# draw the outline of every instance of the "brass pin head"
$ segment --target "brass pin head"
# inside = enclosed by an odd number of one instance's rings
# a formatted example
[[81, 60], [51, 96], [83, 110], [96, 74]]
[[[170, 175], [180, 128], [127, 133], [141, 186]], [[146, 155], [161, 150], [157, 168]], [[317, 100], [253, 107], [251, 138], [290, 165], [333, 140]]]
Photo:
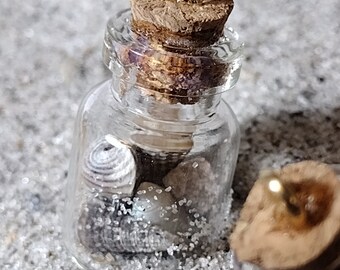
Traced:
[[274, 197], [283, 202], [286, 206], [289, 213], [296, 216], [300, 214], [301, 212], [297, 197], [296, 198], [296, 193], [293, 188], [288, 185], [290, 184], [285, 183], [280, 179], [278, 177], [275, 177], [268, 179], [267, 188], [273, 198]]

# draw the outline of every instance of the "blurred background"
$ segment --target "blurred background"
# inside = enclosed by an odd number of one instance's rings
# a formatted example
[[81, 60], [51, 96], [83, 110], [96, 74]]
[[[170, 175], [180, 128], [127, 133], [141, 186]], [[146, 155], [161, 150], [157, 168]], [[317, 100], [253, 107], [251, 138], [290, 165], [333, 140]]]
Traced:
[[[1, 0], [0, 5], [0, 186], [0, 269], [77, 269], [72, 263], [62, 245], [61, 236], [61, 219], [64, 197], [63, 190], [66, 181], [75, 115], [82, 96], [95, 84], [111, 76], [100, 60], [105, 24], [115, 9], [120, 9], [129, 4], [128, 0], [71, 1], [67, 0]], [[241, 125], [242, 137], [239, 160], [234, 183], [234, 217], [245, 198], [260, 169], [280, 166], [290, 162], [305, 159], [313, 159], [331, 163], [340, 163], [340, 0], [317, 0], [259, 0], [255, 1], [237, 0], [228, 24], [238, 31], [246, 45], [243, 71], [238, 85], [224, 96], [235, 112]]]

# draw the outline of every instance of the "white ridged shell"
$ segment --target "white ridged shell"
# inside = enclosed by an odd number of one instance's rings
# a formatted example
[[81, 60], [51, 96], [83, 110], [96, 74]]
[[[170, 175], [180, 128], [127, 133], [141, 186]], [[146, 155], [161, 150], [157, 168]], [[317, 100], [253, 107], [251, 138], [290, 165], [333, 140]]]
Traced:
[[100, 252], [105, 254], [108, 253], [148, 253], [164, 251], [176, 243], [177, 239], [174, 235], [154, 225], [139, 221], [130, 216], [117, 214], [120, 208], [121, 210], [122, 202], [116, 201], [111, 204], [97, 201], [94, 201], [86, 205], [79, 219], [78, 230], [78, 237], [82, 245], [94, 253]]
[[95, 188], [100, 189], [100, 191], [114, 194], [131, 195], [133, 191], [136, 179], [136, 165], [134, 157], [129, 147], [122, 143], [111, 135], [107, 135], [99, 139], [86, 151], [83, 166], [83, 175], [88, 185]]
[[131, 218], [127, 217], [121, 221], [120, 226], [110, 230], [106, 228], [103, 232], [104, 232], [103, 238], [105, 241], [105, 245], [109, 251], [119, 253], [149, 253], [162, 251], [166, 251], [168, 248], [176, 243], [176, 237], [164, 230], [156, 226], [151, 225], [141, 222], [136, 221]]

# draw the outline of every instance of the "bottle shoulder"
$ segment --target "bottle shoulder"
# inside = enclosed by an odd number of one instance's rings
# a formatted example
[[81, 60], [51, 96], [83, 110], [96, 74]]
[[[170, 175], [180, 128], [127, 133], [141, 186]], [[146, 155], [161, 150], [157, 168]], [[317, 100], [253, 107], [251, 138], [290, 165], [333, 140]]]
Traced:
[[106, 81], [101, 82], [92, 87], [83, 97], [80, 104], [79, 109], [78, 108], [79, 113], [90, 110], [93, 106], [95, 106], [99, 103], [103, 103], [103, 100], [107, 102], [110, 94], [110, 80], [106, 80]]
[[201, 122], [200, 127], [200, 128], [204, 134], [207, 131], [221, 130], [222, 129], [226, 130], [225, 134], [226, 133], [237, 134], [239, 133], [239, 125], [236, 116], [228, 104], [228, 103], [223, 100], [222, 99], [220, 103], [217, 107], [216, 111], [208, 117], [206, 117], [204, 121]]
[[204, 140], [213, 140], [219, 141], [234, 137], [239, 137], [239, 126], [235, 115], [229, 106], [225, 101], [221, 100], [214, 113], [194, 121], [162, 120], [153, 118], [148, 115], [129, 110], [129, 108], [125, 106], [124, 102], [116, 100], [112, 93], [112, 86], [111, 79], [98, 84], [91, 89], [84, 97], [78, 111], [78, 124], [88, 127], [92, 130], [104, 130], [116, 133], [122, 133], [126, 137], [128, 133], [155, 134], [178, 134], [186, 136], [195, 136]]

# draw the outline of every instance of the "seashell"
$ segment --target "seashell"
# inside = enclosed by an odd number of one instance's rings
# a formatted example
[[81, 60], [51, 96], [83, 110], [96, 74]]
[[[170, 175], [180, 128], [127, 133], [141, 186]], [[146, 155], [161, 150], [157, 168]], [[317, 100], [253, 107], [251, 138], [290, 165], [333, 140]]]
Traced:
[[132, 217], [121, 213], [120, 210], [126, 206], [119, 201], [115, 201], [111, 204], [107, 202], [99, 202], [97, 201], [87, 205], [83, 210], [78, 223], [78, 234], [79, 240], [82, 245], [93, 253], [99, 252], [104, 254], [111, 253], [149, 253], [159, 251], [165, 251], [176, 242], [176, 237], [169, 233], [155, 226], [147, 224], [136, 220]]
[[219, 194], [220, 185], [216, 182], [216, 178], [212, 170], [210, 163], [203, 157], [200, 157], [189, 160], [183, 161], [164, 178], [163, 182], [166, 187], [171, 187], [173, 196], [177, 199], [180, 200], [185, 198], [187, 201], [191, 201], [191, 207], [196, 209], [196, 211], [202, 215], [207, 215], [212, 209], [213, 205], [217, 203], [217, 194]]
[[106, 135], [106, 136], [96, 141], [90, 149], [86, 152], [84, 161], [82, 174], [86, 180], [86, 183], [91, 187], [98, 189], [102, 192], [106, 192], [111, 194], [132, 195], [136, 179], [136, 164], [132, 153], [129, 147], [122, 143], [111, 135]]
[[106, 248], [103, 241], [102, 236], [102, 232], [107, 224], [111, 224], [114, 219], [116, 225], [123, 218], [123, 214], [118, 215], [120, 208], [120, 204], [119, 200], [113, 201], [105, 197], [100, 198], [93, 198], [83, 205], [82, 211], [80, 217], [78, 221], [78, 235], [80, 243], [84, 246], [89, 249], [93, 252], [99, 252], [106, 253]]
[[163, 188], [155, 184], [148, 182], [143, 182], [139, 187], [136, 195], [134, 199], [134, 203], [132, 209], [132, 216], [139, 220], [146, 222], [150, 224], [156, 225], [165, 230], [174, 234], [185, 231], [188, 227], [188, 218], [183, 208], [178, 205], [173, 197], [170, 192], [166, 192]]
[[185, 157], [192, 147], [193, 143], [190, 137], [173, 136], [165, 135], [160, 136], [156, 135], [147, 135], [137, 133], [139, 134], [133, 134], [131, 137], [135, 145], [135, 149], [137, 164], [139, 179], [138, 177], [138, 182], [144, 182], [151, 181], [159, 185], [162, 185], [162, 180], [166, 174], [178, 165]]
[[119, 227], [106, 227], [103, 231], [103, 240], [108, 251], [115, 253], [150, 253], [154, 252], [165, 251], [172, 246], [177, 242], [177, 238], [173, 235], [156, 226], [151, 225], [143, 222], [137, 221], [130, 217], [127, 217], [121, 221]]

